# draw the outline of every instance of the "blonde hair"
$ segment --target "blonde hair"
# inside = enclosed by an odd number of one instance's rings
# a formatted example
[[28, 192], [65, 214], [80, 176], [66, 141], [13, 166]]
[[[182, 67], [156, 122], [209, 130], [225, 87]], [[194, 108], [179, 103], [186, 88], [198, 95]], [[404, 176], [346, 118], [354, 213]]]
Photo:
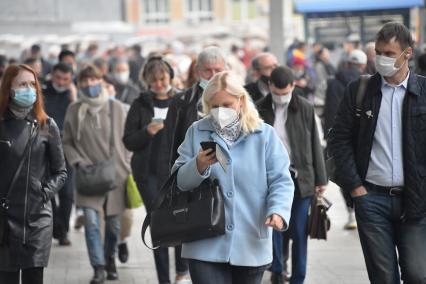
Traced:
[[210, 101], [219, 91], [224, 91], [230, 95], [238, 97], [241, 103], [240, 116], [242, 130], [246, 133], [252, 132], [259, 127], [263, 120], [261, 119], [257, 110], [249, 95], [245, 89], [237, 76], [230, 71], [224, 71], [216, 74], [212, 77], [203, 93], [202, 98], [203, 111], [205, 115], [209, 115], [211, 110]]

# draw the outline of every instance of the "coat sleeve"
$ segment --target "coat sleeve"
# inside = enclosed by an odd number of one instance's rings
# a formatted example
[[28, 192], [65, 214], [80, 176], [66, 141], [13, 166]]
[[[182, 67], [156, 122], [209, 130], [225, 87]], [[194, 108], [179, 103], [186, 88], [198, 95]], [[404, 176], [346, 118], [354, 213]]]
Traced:
[[294, 185], [289, 170], [289, 159], [288, 154], [278, 136], [272, 128], [268, 131], [268, 137], [266, 137], [266, 152], [265, 159], [268, 188], [267, 203], [267, 217], [273, 214], [277, 214], [283, 218], [285, 223], [284, 230], [286, 230], [290, 221], [290, 215], [294, 192]]
[[49, 119], [49, 124], [48, 147], [48, 152], [47, 152], [50, 170], [49, 172], [49, 176], [45, 182], [42, 186], [45, 197], [45, 201], [49, 200], [54, 197], [55, 193], [60, 189], [61, 189], [65, 182], [67, 177], [67, 173], [65, 161], [59, 129], [53, 119]]
[[199, 174], [196, 163], [196, 160], [198, 153], [193, 150], [195, 147], [193, 146], [194, 140], [194, 123], [188, 130], [185, 137], [184, 141], [178, 149], [179, 156], [174, 165], [172, 169], [172, 172], [179, 170], [177, 177], [177, 184], [180, 189], [184, 191], [191, 190], [195, 188], [201, 184], [203, 180], [209, 177], [211, 172], [209, 167], [203, 174]]
[[70, 105], [66, 113], [64, 121], [64, 127], [63, 138], [62, 140], [64, 153], [66, 157], [69, 164], [74, 167], [78, 164], [84, 164], [88, 163], [78, 152], [74, 141], [74, 137], [76, 137], [76, 133], [73, 133], [73, 126], [72, 128], [73, 120], [73, 115], [78, 113], [73, 111], [74, 105]]
[[342, 188], [347, 191], [350, 191], [355, 188], [362, 185], [362, 181], [358, 173], [356, 165], [354, 149], [354, 145], [357, 141], [354, 141], [354, 132], [356, 131], [355, 120], [355, 94], [357, 89], [354, 84], [359, 84], [359, 79], [357, 83], [353, 82], [346, 88], [344, 97], [338, 109], [333, 126], [330, 131], [328, 144], [329, 148], [329, 156], [334, 158], [335, 166], [335, 175], [336, 183]]
[[128, 150], [133, 152], [143, 150], [148, 145], [152, 138], [147, 131], [147, 127], [150, 121], [150, 118], [148, 118], [148, 113], [144, 116], [142, 115], [141, 108], [142, 107], [138, 100], [137, 100], [132, 103], [130, 108], [126, 119], [123, 140], [124, 145]]
[[315, 113], [312, 108], [311, 121], [311, 137], [312, 141], [311, 141], [313, 157], [313, 163], [315, 178], [315, 186], [326, 185], [328, 182], [327, 171], [326, 173], [325, 162], [323, 152], [323, 148], [321, 144], [320, 139], [319, 133], [315, 117]]

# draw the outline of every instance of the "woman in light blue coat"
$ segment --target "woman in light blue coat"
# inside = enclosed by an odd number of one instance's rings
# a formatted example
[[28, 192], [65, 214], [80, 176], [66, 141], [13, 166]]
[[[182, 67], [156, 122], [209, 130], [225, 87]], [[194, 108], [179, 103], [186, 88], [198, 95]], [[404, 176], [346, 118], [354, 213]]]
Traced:
[[[285, 149], [273, 128], [261, 120], [247, 92], [232, 73], [226, 71], [217, 74], [212, 78], [203, 94], [202, 100], [205, 117], [191, 126], [188, 130], [184, 141], [178, 150], [179, 157], [176, 161], [172, 171], [179, 170], [177, 180], [179, 188], [184, 191], [195, 189], [205, 178], [218, 179], [225, 201], [225, 235], [183, 244], [182, 257], [189, 259], [190, 272], [193, 284], [226, 283], [260, 283], [265, 270], [272, 261], [272, 228], [284, 231], [289, 223], [294, 187], [289, 172], [289, 159]], [[215, 141], [219, 148], [215, 151], [211, 149], [203, 151], [199, 145], [204, 141]]]

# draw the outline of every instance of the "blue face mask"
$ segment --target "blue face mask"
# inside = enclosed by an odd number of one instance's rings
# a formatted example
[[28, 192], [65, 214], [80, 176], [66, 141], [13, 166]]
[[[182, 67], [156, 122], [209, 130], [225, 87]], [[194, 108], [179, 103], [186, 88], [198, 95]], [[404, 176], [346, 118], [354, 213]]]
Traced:
[[36, 92], [34, 88], [29, 87], [27, 88], [21, 88], [14, 90], [14, 94], [13, 100], [18, 106], [23, 107], [31, 107], [35, 102], [37, 97]]
[[101, 84], [97, 84], [93, 86], [89, 86], [82, 88], [81, 87], [81, 92], [85, 95], [90, 98], [95, 98], [99, 96], [102, 90], [102, 88]]

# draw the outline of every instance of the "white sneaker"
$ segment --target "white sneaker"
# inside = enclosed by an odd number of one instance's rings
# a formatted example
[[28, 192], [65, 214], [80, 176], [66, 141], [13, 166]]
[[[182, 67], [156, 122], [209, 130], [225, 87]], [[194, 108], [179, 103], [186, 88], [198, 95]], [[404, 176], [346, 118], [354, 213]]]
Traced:
[[184, 277], [186, 278], [178, 279], [180, 280], [175, 280], [174, 284], [192, 284], [192, 282], [190, 278]]

